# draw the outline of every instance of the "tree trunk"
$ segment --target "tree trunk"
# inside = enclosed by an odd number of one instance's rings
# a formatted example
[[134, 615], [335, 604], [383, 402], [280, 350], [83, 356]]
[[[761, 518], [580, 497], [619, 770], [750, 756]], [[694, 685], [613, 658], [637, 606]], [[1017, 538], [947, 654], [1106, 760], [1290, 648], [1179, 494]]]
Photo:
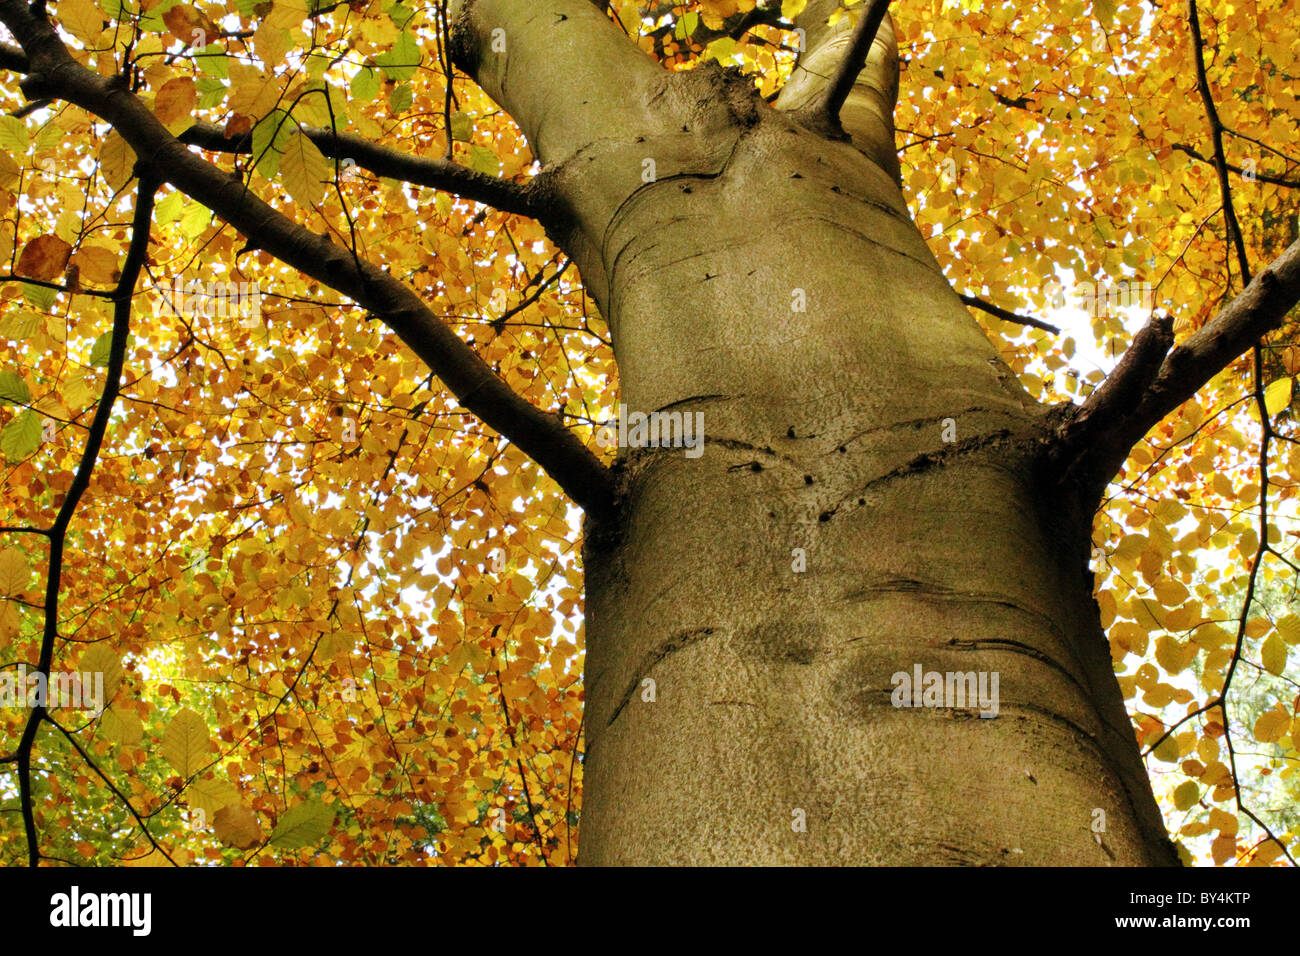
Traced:
[[[574, 258], [611, 328], [627, 410], [703, 413], [704, 454], [691, 458], [680, 448], [620, 449], [618, 513], [587, 526], [586, 749], [580, 859], [585, 863], [758, 863], [1141, 865], [1174, 862], [1111, 665], [1087, 570], [1091, 513], [1059, 499], [1038, 463], [1054, 414], [1025, 393], [948, 284], [911, 219], [878, 135], [826, 136], [760, 100], [749, 82], [715, 64], [671, 75], [643, 58], [588, 2], [551, 0], [522, 9], [508, 0], [480, 0], [459, 6], [458, 60], [525, 127], [562, 213], [551, 235]], [[997, 674], [998, 715], [982, 718], [977, 705], [894, 707], [894, 674], [921, 672]], [[887, 79], [858, 92], [857, 111], [881, 121], [861, 96], [894, 96]], [[492, 30], [505, 23], [508, 52], [491, 49]]]

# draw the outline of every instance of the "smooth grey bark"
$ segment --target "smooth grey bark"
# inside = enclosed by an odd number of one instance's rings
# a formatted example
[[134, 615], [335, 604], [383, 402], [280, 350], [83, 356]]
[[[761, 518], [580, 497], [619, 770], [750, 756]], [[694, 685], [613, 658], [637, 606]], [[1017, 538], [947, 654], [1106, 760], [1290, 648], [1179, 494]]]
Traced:
[[[1090, 512], [1055, 500], [1037, 465], [1057, 416], [1025, 394], [948, 284], [909, 216], [897, 183], [890, 117], [898, 78], [888, 22], [842, 116], [849, 139], [827, 138], [800, 124], [799, 111], [843, 36], [812, 28], [803, 66], [773, 109], [737, 73], [711, 65], [671, 75], [642, 55], [588, 0], [468, 0], [454, 4], [456, 59], [525, 129], [568, 221], [552, 236], [575, 260], [612, 330], [624, 404], [633, 411], [704, 412], [706, 452], [696, 460], [670, 448], [622, 453], [617, 517], [586, 528], [587, 744], [580, 858], [583, 863], [1168, 864], [1174, 861], [1111, 667], [1086, 567]], [[973, 709], [893, 708], [891, 674], [923, 670], [999, 673], [1000, 716], [981, 720]], [[943, 441], [945, 419], [955, 423], [957, 441]], [[1100, 809], [1106, 833], [1092, 832]]]

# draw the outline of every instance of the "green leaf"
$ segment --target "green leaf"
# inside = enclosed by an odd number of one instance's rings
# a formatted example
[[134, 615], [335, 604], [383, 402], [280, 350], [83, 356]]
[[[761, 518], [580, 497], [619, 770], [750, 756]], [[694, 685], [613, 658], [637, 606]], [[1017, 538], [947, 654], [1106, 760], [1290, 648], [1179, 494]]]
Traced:
[[109, 331], [102, 334], [96, 339], [92, 347], [90, 359], [90, 365], [97, 367], [108, 367], [112, 345], [113, 333]]
[[1179, 745], [1176, 736], [1171, 734], [1158, 746], [1153, 750], [1153, 756], [1158, 760], [1168, 763], [1175, 763], [1179, 758]]
[[154, 220], [160, 224], [166, 224], [178, 220], [184, 205], [184, 195], [178, 190], [173, 190], [157, 203], [154, 210]]
[[208, 45], [192, 54], [200, 72], [204, 77], [219, 79], [229, 79], [229, 74], [225, 52], [224, 48], [215, 43]]
[[4, 316], [0, 321], [0, 337], [16, 340], [23, 340], [31, 338], [44, 324], [44, 317], [31, 311], [18, 311]]
[[707, 44], [704, 52], [703, 60], [716, 59], [720, 61], [728, 60], [735, 52], [737, 43], [729, 37], [721, 37]]
[[375, 62], [390, 81], [403, 82], [412, 78], [421, 59], [418, 43], [410, 33], [403, 31], [391, 49], [375, 58]]
[[331, 64], [331, 58], [320, 53], [314, 52], [307, 56], [307, 71], [309, 78], [313, 81], [319, 82], [327, 71]]
[[385, 11], [399, 30], [403, 30], [415, 15], [415, 11], [399, 2], [394, 2], [387, 7]]
[[1185, 811], [1197, 803], [1200, 797], [1200, 790], [1196, 782], [1189, 780], [1180, 785], [1174, 792], [1175, 805], [1179, 811]]
[[500, 170], [500, 162], [497, 156], [491, 149], [481, 146], [473, 146], [470, 151], [469, 166], [473, 169], [486, 175], [497, 176]]
[[353, 77], [350, 84], [350, 93], [353, 98], [362, 102], [371, 102], [377, 97], [379, 90], [379, 79], [375, 70], [370, 67], [362, 67]]
[[332, 808], [318, 801], [307, 801], [293, 806], [281, 817], [270, 838], [270, 842], [279, 846], [294, 849], [314, 845], [327, 835], [334, 822], [335, 813]]
[[54, 304], [57, 294], [57, 290], [46, 286], [42, 286], [30, 283], [22, 283], [24, 301], [35, 308], [47, 312]]
[[17, 416], [0, 431], [0, 449], [8, 460], [15, 463], [31, 455], [40, 445], [42, 434], [42, 416], [31, 409], [26, 409]]
[[220, 103], [226, 95], [228, 88], [220, 79], [213, 77], [200, 77], [196, 82], [196, 89], [198, 93], [197, 108], [210, 108]]
[[406, 111], [412, 106], [413, 96], [409, 84], [400, 84], [393, 88], [389, 97], [389, 107], [391, 113], [398, 114]]
[[467, 142], [471, 141], [473, 134], [473, 121], [467, 114], [453, 111], [450, 115], [450, 129], [452, 141]]
[[0, 376], [0, 404], [8, 405], [13, 404], [25, 405], [30, 403], [31, 397], [30, 391], [26, 383], [18, 373], [11, 371], [1, 371]]
[[208, 208], [197, 202], [186, 202], [179, 220], [180, 228], [183, 236], [188, 240], [194, 240], [207, 226], [211, 219], [211, 214]]
[[278, 171], [282, 155], [289, 138], [296, 128], [284, 110], [276, 109], [271, 112], [254, 127], [252, 133], [252, 153], [255, 169], [268, 180], [272, 179]]

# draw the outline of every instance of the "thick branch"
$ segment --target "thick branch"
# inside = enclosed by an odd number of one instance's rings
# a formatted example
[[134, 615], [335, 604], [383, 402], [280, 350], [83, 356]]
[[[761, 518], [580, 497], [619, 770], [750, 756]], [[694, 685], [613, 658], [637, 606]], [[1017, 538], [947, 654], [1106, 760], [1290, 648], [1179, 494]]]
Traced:
[[[831, 26], [827, 19], [839, 6], [839, 0], [811, 0], [794, 22], [806, 44], [793, 73], [782, 88], [773, 106], [788, 112], [819, 134], [834, 137], [849, 136], [855, 146], [896, 181], [901, 181], [893, 118], [898, 93], [899, 59], [892, 21], [883, 11], [885, 3], [875, 2], [855, 27], [847, 16]], [[864, 42], [870, 27], [871, 41], [858, 55], [854, 45]], [[848, 82], [848, 91], [832, 90], [836, 81]], [[831, 103], [837, 104], [831, 123], [827, 109]], [[874, 22], [873, 11], [879, 11], [880, 22]]]
[[810, 118], [833, 129], [838, 128], [840, 112], [858, 76], [862, 71], [877, 34], [888, 10], [889, 0], [868, 0], [868, 6], [854, 29], [848, 49], [818, 98], [804, 110]]
[[[1099, 494], [1107, 481], [1119, 470], [1132, 446], [1163, 418], [1193, 396], [1207, 382], [1277, 326], [1300, 299], [1300, 240], [1296, 241], [1199, 330], [1167, 354], [1153, 376], [1149, 373], [1154, 354], [1160, 347], [1159, 330], [1150, 324], [1136, 337], [1130, 351], [1139, 350], [1130, 361], [1128, 353], [1113, 374], [1062, 428], [1050, 455], [1060, 478], [1071, 477], [1091, 494]], [[1096, 419], [1100, 424], [1089, 425], [1087, 419]]]
[[0, 69], [23, 73], [29, 72], [30, 66], [26, 54], [19, 48], [7, 43], [0, 43]]
[[22, 0], [0, 0], [0, 17], [18, 39], [36, 71], [23, 81], [24, 92], [32, 98], [49, 94], [73, 103], [112, 123], [148, 169], [212, 211], [249, 238], [250, 247], [262, 249], [306, 275], [346, 295], [382, 319], [429, 365], [462, 405], [532, 458], [587, 512], [602, 516], [612, 508], [613, 488], [610, 473], [560, 420], [530, 404], [507, 386], [477, 354], [436, 317], [411, 289], [348, 249], [310, 232], [253, 195], [243, 183], [195, 154], [167, 132], [136, 95], [76, 63], [48, 24], [32, 16]]
[[[342, 160], [349, 159], [375, 175], [438, 189], [511, 213], [528, 216], [546, 222], [550, 216], [539, 190], [529, 185], [510, 182], [446, 160], [419, 157], [380, 145], [355, 135], [323, 128], [303, 127], [302, 132], [329, 158]], [[201, 121], [179, 135], [180, 142], [214, 152], [248, 154], [252, 152], [252, 133], [229, 136], [216, 124]]]
[[1069, 483], [1089, 468], [1095, 456], [1105, 453], [1111, 430], [1138, 404], [1159, 373], [1163, 361], [1173, 343], [1172, 319], [1167, 316], [1153, 316], [1136, 335], [1118, 364], [1102, 385], [1092, 393], [1073, 416], [1059, 429], [1056, 453], [1061, 459], [1063, 481]]
[[547, 0], [543, 3], [514, 0], [450, 0], [447, 6], [453, 62], [518, 123], [540, 163], [559, 164], [597, 141], [633, 143], [663, 127], [662, 110], [650, 105], [662, 94], [671, 74], [643, 52], [589, 0]]

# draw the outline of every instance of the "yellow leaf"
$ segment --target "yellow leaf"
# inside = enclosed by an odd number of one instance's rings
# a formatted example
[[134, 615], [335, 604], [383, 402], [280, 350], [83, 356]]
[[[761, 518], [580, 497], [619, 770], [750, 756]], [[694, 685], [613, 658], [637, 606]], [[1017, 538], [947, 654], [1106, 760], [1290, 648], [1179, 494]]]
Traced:
[[17, 595], [26, 589], [31, 579], [31, 572], [28, 560], [25, 554], [16, 548], [10, 547], [0, 553], [0, 593], [7, 595]]
[[83, 244], [72, 258], [72, 262], [78, 267], [79, 275], [83, 285], [87, 282], [104, 285], [115, 284], [120, 276], [120, 266], [121, 252], [95, 245]]
[[100, 170], [109, 186], [115, 191], [119, 191], [130, 181], [136, 158], [132, 149], [115, 129], [107, 134], [100, 150]]
[[1290, 405], [1292, 396], [1292, 379], [1288, 377], [1276, 380], [1265, 389], [1265, 405], [1269, 415], [1273, 416]]
[[21, 622], [17, 607], [12, 601], [0, 601], [0, 650], [6, 649], [19, 634]]
[[156, 95], [153, 109], [159, 121], [174, 135], [181, 133], [193, 123], [193, 114], [197, 101], [197, 93], [195, 83], [189, 77], [177, 77], [166, 82]]
[[1161, 604], [1167, 607], [1176, 607], [1186, 600], [1189, 595], [1187, 588], [1179, 582], [1170, 580], [1159, 583], [1154, 588], [1154, 593]]
[[1260, 715], [1254, 726], [1253, 732], [1256, 739], [1262, 742], [1272, 743], [1277, 741], [1289, 730], [1291, 719], [1286, 713], [1277, 709], [1271, 709]]
[[143, 736], [143, 726], [138, 716], [130, 711], [120, 711], [115, 707], [105, 711], [99, 722], [99, 732], [106, 739], [116, 744], [130, 746], [139, 743]]
[[272, 68], [284, 61], [286, 51], [290, 48], [291, 38], [288, 30], [273, 24], [267, 19], [257, 30], [253, 39], [258, 56], [267, 66]]
[[17, 185], [20, 172], [20, 167], [7, 152], [0, 150], [0, 188], [9, 189]]
[[1300, 643], [1300, 615], [1288, 614], [1276, 622], [1276, 630], [1286, 643], [1292, 645]]
[[1167, 635], [1157, 640], [1156, 644], [1155, 655], [1157, 661], [1168, 674], [1175, 674], [1186, 668], [1196, 654], [1197, 647], [1192, 644], [1182, 644], [1174, 638]]
[[185, 791], [185, 798], [191, 806], [202, 810], [214, 816], [222, 808], [240, 803], [240, 793], [228, 780], [216, 777], [212, 779], [202, 779], [194, 781]]
[[174, 866], [173, 862], [169, 860], [163, 853], [156, 849], [152, 849], [148, 854], [135, 858], [131, 858], [124, 861], [123, 865], [129, 867], [166, 867], [170, 868]]
[[124, 677], [124, 672], [118, 655], [105, 640], [91, 646], [82, 654], [79, 664], [80, 670], [94, 674], [103, 674], [104, 706], [114, 699]]
[[807, 4], [807, 0], [782, 0], [781, 9], [782, 17], [787, 20], [792, 20], [802, 12]]
[[187, 778], [198, 772], [207, 762], [210, 745], [210, 736], [203, 718], [190, 708], [184, 708], [172, 719], [163, 735], [159, 751], [180, 776]]
[[93, 0], [59, 0], [57, 14], [58, 22], [78, 39], [88, 46], [96, 44], [104, 26], [105, 16]]
[[1268, 637], [1264, 642], [1261, 649], [1261, 661], [1266, 670], [1276, 675], [1281, 675], [1285, 669], [1288, 656], [1288, 649], [1286, 644], [1276, 633]]
[[292, 29], [300, 26], [307, 17], [306, 5], [300, 0], [275, 0], [271, 11], [264, 20], [264, 24], [284, 29]]
[[310, 207], [320, 199], [325, 190], [325, 181], [330, 178], [330, 164], [311, 140], [296, 129], [290, 136], [280, 161], [279, 171], [284, 185], [289, 194], [299, 206]]

